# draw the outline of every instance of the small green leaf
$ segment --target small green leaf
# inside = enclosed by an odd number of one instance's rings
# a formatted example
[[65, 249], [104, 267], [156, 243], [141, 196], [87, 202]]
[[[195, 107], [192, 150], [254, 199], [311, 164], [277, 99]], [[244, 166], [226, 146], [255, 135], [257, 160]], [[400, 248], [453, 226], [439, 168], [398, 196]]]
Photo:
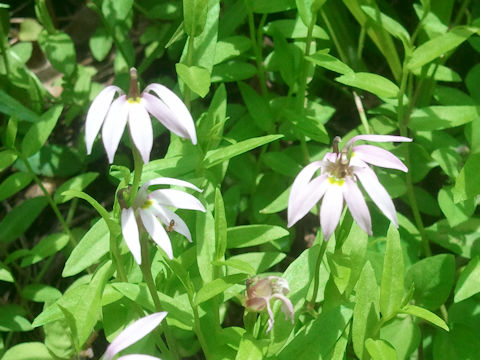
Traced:
[[[216, 261], [212, 263], [216, 266], [226, 266], [233, 269], [237, 270], [239, 272], [251, 275], [255, 275], [256, 273], [255, 269], [247, 262], [234, 258], [230, 258], [230, 259], [223, 261]], [[230, 270], [228, 274], [231, 274]]]
[[53, 130], [63, 110], [63, 106], [58, 105], [51, 108], [41, 115], [40, 120], [32, 125], [25, 135], [22, 142], [22, 152], [24, 156], [28, 158], [39, 150], [45, 143], [47, 139]]
[[247, 225], [239, 226], [227, 229], [227, 248], [242, 248], [254, 246], [280, 239], [289, 235], [289, 231], [279, 226], [259, 224], [257, 225]]
[[374, 340], [370, 338], [365, 341], [365, 346], [368, 352], [372, 358], [372, 360], [393, 360], [398, 359], [397, 355], [395, 350], [390, 344], [383, 340]]
[[46, 285], [42, 284], [29, 284], [22, 289], [22, 296], [27, 299], [37, 302], [49, 302], [54, 301], [60, 298], [62, 294], [59, 290], [51, 286]]
[[214, 65], [218, 64], [225, 61], [236, 57], [250, 49], [251, 45], [250, 39], [245, 36], [233, 36], [231, 37], [225, 38], [217, 42], [215, 50], [215, 56]]
[[47, 257], [55, 254], [63, 249], [68, 243], [70, 239], [68, 235], [64, 233], [54, 233], [46, 236], [37, 244], [30, 250], [29, 255], [25, 256], [21, 263], [21, 267], [25, 267], [39, 262]]
[[477, 28], [464, 26], [458, 26], [453, 28], [445, 34], [436, 37], [428, 41], [416, 48], [413, 52], [410, 60], [407, 65], [409, 69], [414, 69], [422, 66], [439, 57], [456, 48], [473, 34], [479, 31]]
[[55, 360], [50, 354], [47, 347], [43, 343], [37, 342], [26, 342], [14, 346], [7, 350], [5, 354], [3, 355], [2, 360]]
[[472, 296], [480, 292], [480, 256], [476, 256], [471, 260], [465, 268], [460, 275], [456, 285], [454, 301], [459, 302]]
[[386, 317], [391, 315], [398, 311], [400, 308], [403, 296], [404, 286], [404, 266], [402, 249], [400, 243], [400, 237], [397, 229], [391, 223], [387, 236], [387, 244], [384, 259], [383, 271], [382, 275], [380, 295], [380, 308], [382, 316]]
[[[307, 38], [308, 32], [308, 27], [304, 25], [304, 24], [300, 18], [294, 19], [285, 19], [275, 20], [268, 23], [264, 28], [265, 33], [272, 36], [276, 33], [280, 33], [284, 38], [302, 39]], [[312, 38], [316, 38], [324, 40], [329, 40], [329, 36], [326, 31], [316, 24], [313, 28], [311, 36]]]
[[14, 173], [5, 179], [0, 185], [0, 201], [2, 201], [17, 193], [30, 184], [33, 178], [33, 177], [30, 173], [22, 172]]
[[16, 160], [17, 156], [14, 150], [5, 150], [0, 152], [0, 171], [2, 171], [12, 164]]
[[316, 65], [320, 66], [324, 68], [344, 75], [347, 74], [354, 74], [354, 71], [346, 64], [329, 54], [323, 53], [321, 51], [306, 57], [306, 59], [312, 62]]
[[40, 33], [38, 37], [38, 43], [52, 65], [57, 70], [63, 73], [67, 76], [72, 76], [76, 68], [76, 54], [73, 42], [69, 35], [63, 32], [57, 32], [53, 34], [49, 34], [44, 28]]
[[257, 71], [256, 67], [249, 63], [240, 61], [234, 61], [229, 61], [228, 62], [215, 65], [212, 70], [211, 81], [212, 83], [217, 82], [230, 82], [246, 80], [256, 75]]
[[201, 67], [195, 66], [188, 66], [184, 64], [178, 63], [176, 65], [176, 70], [178, 75], [185, 84], [194, 92], [203, 98], [208, 94], [211, 82], [210, 76], [210, 72], [206, 69]]
[[19, 39], [23, 42], [32, 42], [37, 41], [39, 35], [42, 29], [42, 27], [38, 22], [37, 20], [31, 18], [27, 18], [22, 20], [20, 24], [20, 30], [18, 34]]
[[107, 31], [103, 26], [99, 26], [89, 40], [89, 46], [92, 54], [96, 61], [103, 61], [108, 54], [112, 47], [113, 42], [112, 38]]
[[20, 120], [27, 121], [32, 123], [36, 123], [41, 118], [37, 114], [28, 108], [21, 104], [21, 103], [1, 89], [0, 90], [0, 112], [6, 114], [10, 116], [14, 116]]
[[215, 218], [215, 242], [216, 246], [215, 255], [215, 260], [222, 261], [225, 257], [225, 253], [227, 246], [227, 224], [225, 214], [225, 209], [222, 195], [219, 188], [216, 188], [215, 195]]
[[109, 230], [104, 220], [100, 219], [95, 223], [83, 237], [78, 244], [73, 250], [66, 262], [62, 274], [63, 277], [73, 276], [79, 273], [88, 267], [94, 264], [109, 251]]
[[221, 163], [230, 159], [236, 156], [244, 153], [258, 147], [274, 141], [279, 139], [283, 137], [283, 135], [268, 135], [266, 136], [253, 138], [245, 140], [235, 144], [209, 151], [206, 155], [204, 159], [204, 165], [206, 168], [210, 168]]
[[480, 106], [471, 106], [467, 105], [461, 106], [441, 106], [436, 105], [417, 109], [413, 109], [408, 126], [410, 129], [415, 130], [428, 131], [445, 129], [462, 125], [471, 122], [479, 116], [480, 112]]
[[293, 9], [296, 7], [295, 0], [277, 0], [273, 1], [257, 0], [248, 0], [247, 2], [251, 8], [252, 12], [264, 14], [275, 13]]
[[472, 198], [479, 194], [480, 194], [480, 182], [476, 180], [477, 176], [480, 172], [480, 152], [475, 154], [471, 154], [467, 159], [457, 178], [456, 177], [455, 185], [453, 189], [454, 201], [456, 203]]
[[10, 331], [14, 332], [21, 331], [31, 331], [32, 327], [31, 323], [25, 318], [25, 310], [17, 305], [10, 304], [8, 305], [2, 305], [0, 308], [0, 331]]
[[389, 98], [397, 98], [399, 89], [393, 82], [386, 78], [377, 74], [360, 72], [358, 73], [348, 73], [336, 78], [335, 80], [343, 84], [365, 90], [374, 94], [380, 97]]
[[362, 10], [367, 14], [367, 16], [379, 25], [386, 31], [395, 37], [402, 41], [405, 46], [409, 46], [410, 37], [407, 31], [400, 23], [388, 16], [382, 13], [377, 9], [373, 7], [369, 6], [361, 6]]
[[43, 197], [37, 197], [26, 200], [14, 208], [9, 212], [7, 214], [0, 223], [0, 242], [6, 243], [14, 240], [23, 234], [30, 226], [46, 206], [48, 201]]
[[98, 177], [98, 173], [92, 172], [87, 172], [70, 179], [61, 185], [57, 190], [54, 196], [54, 199], [57, 204], [61, 204], [66, 202], [72, 199], [72, 196], [68, 197], [63, 195], [64, 191], [71, 190], [82, 191], [92, 182]]
[[235, 274], [219, 278], [205, 284], [197, 293], [195, 299], [195, 304], [198, 305], [222, 293], [229, 288], [243, 281], [247, 278], [247, 274]]
[[242, 338], [239, 345], [237, 354], [234, 360], [260, 360], [264, 359], [263, 355], [263, 351], [261, 341], [255, 338], [249, 333], [245, 333]]
[[267, 131], [271, 128], [274, 120], [270, 107], [267, 100], [261, 96], [252, 88], [248, 85], [242, 82], [239, 82], [238, 85], [241, 95], [250, 114], [256, 125], [261, 129]]
[[413, 305], [409, 304], [402, 308], [400, 312], [419, 317], [443, 329], [447, 331], [449, 331], [449, 329], [447, 325], [444, 320], [443, 320], [435, 314], [426, 309]]
[[280, 174], [295, 177], [303, 168], [291, 157], [284, 152], [277, 152], [271, 151], [263, 154], [261, 158], [264, 163], [270, 168], [276, 172]]
[[183, 10], [184, 24], [183, 26], [186, 34], [190, 36], [195, 37], [202, 33], [207, 20], [208, 0], [183, 0]]

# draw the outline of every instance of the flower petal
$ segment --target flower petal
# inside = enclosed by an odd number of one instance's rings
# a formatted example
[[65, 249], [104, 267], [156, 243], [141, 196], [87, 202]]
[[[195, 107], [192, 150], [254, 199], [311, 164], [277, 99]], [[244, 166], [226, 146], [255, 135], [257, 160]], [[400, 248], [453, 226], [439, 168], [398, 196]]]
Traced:
[[267, 327], [266, 333], [270, 332], [272, 330], [274, 323], [274, 316], [272, 311], [270, 302], [268, 297], [268, 299], [264, 299], [266, 300], [266, 304], [267, 310], [269, 316], [268, 325], [268, 329]]
[[159, 247], [163, 249], [169, 258], [172, 259], [173, 257], [173, 252], [171, 242], [169, 237], [166, 231], [154, 215], [152, 211], [148, 211], [140, 209], [139, 210], [143, 225], [153, 240]]
[[174, 112], [167, 106], [157, 97], [145, 92], [142, 95], [142, 99], [144, 100], [147, 111], [153, 116], [168, 129], [180, 137], [184, 138], [191, 139], [189, 131], [184, 125], [178, 118]]
[[373, 165], [382, 167], [387, 168], [397, 169], [408, 173], [408, 169], [403, 163], [403, 162], [390, 152], [386, 150], [376, 146], [368, 145], [358, 145], [353, 148], [352, 159], [351, 165], [355, 165], [354, 161], [356, 157], [365, 162]]
[[110, 163], [112, 163], [126, 124], [128, 116], [128, 113], [125, 108], [126, 103], [126, 96], [122, 95], [113, 102], [107, 115], [102, 130], [102, 140]]
[[139, 151], [145, 164], [148, 163], [153, 143], [153, 132], [150, 117], [143, 103], [132, 102], [134, 103], [128, 103], [128, 116], [129, 128], [132, 139], [136, 147]]
[[[306, 206], [302, 204], [304, 204], [305, 199], [308, 199], [310, 194], [306, 190], [307, 186], [312, 178], [316, 171], [322, 167], [323, 163], [322, 161], [315, 161], [308, 165], [303, 169], [300, 172], [295, 179], [292, 185], [290, 192], [288, 203], [288, 227], [291, 227], [309, 211], [313, 205], [309, 207], [306, 211], [304, 210]], [[319, 198], [312, 204], [314, 204], [321, 198]]]
[[172, 189], [161, 189], [153, 191], [149, 195], [149, 197], [155, 199], [160, 205], [167, 206], [171, 206], [176, 208], [194, 210], [205, 212], [205, 209], [203, 205], [197, 198], [192, 195], [180, 190]]
[[347, 147], [352, 145], [357, 141], [361, 140], [373, 142], [411, 142], [412, 140], [411, 138], [403, 137], [404, 136], [386, 135], [358, 135], [350, 139], [345, 146], [347, 146]]
[[292, 226], [299, 220], [304, 217], [321, 198], [324, 194], [329, 184], [327, 175], [321, 175], [299, 190], [291, 204], [290, 200], [289, 198], [288, 211], [288, 227]]
[[123, 356], [122, 356], [117, 359], [118, 360], [161, 360], [160, 358], [149, 355], [139, 354], [131, 354]]
[[142, 185], [141, 189], [146, 189], [150, 186], [157, 185], [171, 185], [185, 187], [190, 188], [197, 191], [202, 192], [202, 190], [197, 187], [189, 182], [173, 178], [165, 177], [159, 177], [148, 181]]
[[166, 87], [160, 84], [153, 83], [146, 87], [143, 94], [153, 91], [165, 104], [175, 115], [177, 119], [177, 121], [186, 132], [194, 145], [197, 143], [196, 133], [195, 129], [194, 122], [190, 113], [185, 105], [179, 97], [174, 93]]
[[88, 111], [86, 119], [85, 128], [85, 139], [87, 151], [87, 154], [91, 154], [93, 143], [104, 121], [112, 102], [116, 92], [123, 93], [121, 89], [116, 86], [112, 86], [108, 86], [99, 93], [93, 101]]
[[348, 178], [345, 179], [345, 184], [343, 187], [343, 195], [354, 220], [368, 235], [372, 236], [372, 230], [371, 219], [369, 211], [363, 195], [355, 182]]
[[398, 227], [398, 224], [396, 212], [393, 202], [385, 188], [381, 184], [378, 179], [378, 178], [373, 170], [367, 166], [366, 167], [356, 168], [355, 172], [354, 172], [360, 181], [363, 187], [370, 197], [387, 218], [393, 222], [396, 227]]
[[154, 356], [149, 355], [137, 354], [132, 354], [128, 355], [121, 356], [116, 360], [163, 360]]
[[118, 353], [136, 342], [154, 330], [166, 316], [168, 312], [159, 312], [144, 317], [131, 324], [123, 330], [107, 348], [104, 356], [104, 360], [111, 360]]
[[343, 202], [342, 185], [335, 183], [329, 183], [323, 199], [320, 211], [320, 222], [324, 239], [326, 242], [331, 236], [338, 224], [342, 212], [343, 206]]
[[173, 230], [180, 234], [184, 236], [191, 242], [192, 242], [191, 234], [187, 225], [179, 216], [169, 209], [158, 205], [153, 205], [151, 209], [155, 216], [160, 219], [161, 222], [168, 226], [169, 226], [172, 220], [174, 221]]
[[286, 319], [290, 319], [293, 325], [294, 321], [294, 311], [292, 303], [289, 298], [281, 294], [276, 293], [271, 297], [278, 299], [283, 302], [282, 303], [281, 309], [282, 311], [285, 315]]
[[141, 264], [141, 250], [139, 238], [139, 231], [134, 212], [133, 208], [128, 208], [126, 209], [122, 209], [121, 220], [122, 234], [129, 249], [134, 257], [135, 261], [139, 264]]

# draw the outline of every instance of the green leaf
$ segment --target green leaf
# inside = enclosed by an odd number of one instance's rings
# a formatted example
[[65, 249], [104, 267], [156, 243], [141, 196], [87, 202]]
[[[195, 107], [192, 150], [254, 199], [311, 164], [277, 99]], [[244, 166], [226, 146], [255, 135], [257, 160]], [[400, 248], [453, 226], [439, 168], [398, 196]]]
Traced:
[[480, 256], [477, 256], [472, 259], [461, 273], [457, 282], [455, 289], [455, 294], [454, 301], [459, 302], [472, 296], [480, 292]]
[[176, 70], [178, 75], [185, 84], [194, 92], [203, 98], [208, 94], [211, 82], [210, 76], [210, 72], [206, 69], [201, 67], [195, 66], [188, 66], [184, 64], [178, 63], [176, 65]]
[[248, 85], [242, 82], [239, 82], [238, 85], [241, 95], [250, 114], [256, 125], [261, 129], [267, 131], [271, 128], [274, 120], [270, 107], [266, 99], [261, 96], [253, 89]]
[[392, 315], [399, 310], [402, 302], [404, 287], [404, 266], [402, 249], [400, 243], [400, 237], [396, 228], [391, 223], [387, 236], [387, 244], [384, 259], [383, 271], [382, 275], [380, 295], [380, 308], [382, 316], [386, 317]]
[[63, 195], [64, 191], [71, 190], [82, 191], [92, 182], [98, 177], [98, 173], [94, 172], [88, 172], [79, 175], [70, 179], [62, 184], [57, 190], [54, 196], [54, 199], [57, 204], [61, 204], [66, 202], [72, 199], [72, 196], [68, 197]]
[[479, 116], [480, 112], [480, 106], [471, 106], [467, 105], [461, 106], [435, 106], [431, 106], [413, 110], [408, 125], [410, 129], [415, 130], [428, 131], [445, 129], [462, 125], [471, 122]]
[[473, 34], [479, 31], [477, 28], [462, 26], [456, 26], [446, 33], [426, 42], [415, 49], [412, 54], [411, 58], [407, 65], [408, 69], [414, 69], [422, 66], [456, 48]]
[[214, 269], [212, 263], [215, 259], [216, 252], [215, 235], [215, 221], [211, 211], [207, 210], [205, 214], [198, 212], [196, 215], [196, 244], [197, 262], [201, 277], [205, 283], [212, 281], [214, 278]]
[[457, 178], [456, 177], [455, 185], [453, 189], [454, 201], [456, 203], [472, 198], [479, 194], [480, 194], [480, 182], [476, 180], [477, 176], [480, 172], [480, 152], [475, 154], [471, 154], [467, 159]]
[[69, 236], [64, 233], [54, 233], [46, 236], [37, 244], [30, 250], [29, 255], [25, 256], [21, 263], [21, 267], [25, 267], [39, 262], [48, 257], [57, 253], [63, 249], [67, 245], [70, 240]]
[[227, 246], [227, 224], [225, 214], [225, 210], [224, 203], [220, 189], [216, 187], [215, 196], [215, 233], [215, 242], [216, 246], [215, 255], [215, 260], [223, 260], [225, 257], [225, 253]]
[[346, 64], [329, 54], [326, 54], [321, 51], [306, 57], [306, 59], [312, 62], [316, 65], [320, 66], [324, 68], [344, 75], [347, 74], [354, 74], [354, 71]]
[[25, 18], [27, 19], [23, 19], [20, 25], [20, 30], [18, 34], [19, 39], [23, 42], [32, 42], [37, 41], [39, 35], [43, 27], [39, 24], [37, 20], [29, 18]]
[[45, 143], [47, 139], [53, 130], [63, 110], [63, 106], [59, 105], [52, 107], [43, 114], [41, 115], [40, 120], [32, 125], [25, 135], [22, 142], [22, 152], [25, 157], [29, 157], [37, 152]]
[[205, 26], [207, 20], [208, 0], [183, 0], [183, 15], [184, 21], [183, 26], [186, 34], [190, 36], [195, 37], [201, 34]]
[[21, 331], [31, 331], [32, 327], [31, 323], [25, 318], [25, 310], [17, 305], [10, 304], [8, 305], [2, 305], [0, 308], [0, 331], [10, 331], [14, 332]]
[[356, 295], [353, 315], [352, 336], [353, 346], [355, 353], [359, 359], [363, 358], [365, 338], [367, 339], [371, 336], [375, 336], [373, 330], [379, 320], [379, 288], [377, 284], [374, 271], [369, 261], [367, 261], [361, 273], [356, 286]]
[[2, 171], [12, 164], [17, 158], [17, 156], [14, 150], [5, 150], [0, 152], [0, 171]]
[[134, 0], [103, 0], [102, 3], [102, 9], [101, 7], [102, 12], [108, 21], [113, 22], [125, 21], [133, 6]]
[[215, 53], [214, 63], [215, 65], [238, 56], [250, 49], [251, 45], [250, 39], [245, 36], [234, 36], [225, 38], [217, 42], [216, 46]]
[[27, 230], [46, 206], [48, 201], [43, 197], [37, 197], [26, 200], [14, 208], [9, 212], [7, 214], [0, 223], [0, 242], [6, 243], [15, 240]]
[[211, 83], [218, 82], [230, 82], [246, 80], [252, 77], [258, 73], [256, 67], [249, 63], [235, 60], [224, 63], [218, 64], [213, 67], [211, 78]]
[[455, 203], [452, 188], [442, 188], [438, 193], [438, 203], [450, 226], [454, 227], [468, 220], [473, 214], [476, 208], [475, 199], [473, 198], [468, 199], [462, 202]]
[[413, 283], [415, 288], [414, 297], [416, 303], [431, 310], [435, 310], [441, 306], [447, 299], [453, 286], [455, 274], [455, 260], [453, 255], [449, 254], [439, 254], [421, 260], [412, 265], [408, 271], [406, 278], [406, 283], [408, 288]]
[[275, 13], [293, 9], [295, 8], [295, 0], [277, 0], [273, 1], [257, 0], [248, 0], [247, 2], [253, 12], [258, 13], [264, 14]]
[[245, 333], [242, 338], [238, 347], [238, 351], [235, 360], [260, 360], [264, 359], [263, 354], [263, 350], [261, 345], [260, 340], [255, 339], [251, 334]]
[[[307, 38], [308, 32], [308, 27], [304, 24], [300, 18], [294, 19], [285, 19], [275, 20], [268, 23], [264, 28], [265, 33], [272, 36], [276, 33], [280, 33], [284, 38], [302, 39]], [[329, 37], [325, 30], [323, 30], [320, 26], [316, 25], [313, 28], [311, 36], [312, 38], [316, 38], [324, 40], [329, 40]]]
[[47, 348], [43, 343], [37, 342], [26, 342], [14, 346], [7, 350], [5, 354], [3, 355], [2, 360], [55, 360], [50, 354]]
[[371, 73], [359, 72], [357, 73], [348, 73], [336, 78], [335, 80], [343, 84], [365, 90], [374, 94], [380, 97], [389, 98], [397, 98], [399, 89], [393, 82], [386, 78], [377, 74]]
[[291, 188], [290, 187], [286, 189], [280, 194], [268, 205], [259, 211], [262, 214], [270, 214], [279, 212], [287, 208], [288, 204], [288, 200]]
[[57, 70], [63, 73], [68, 77], [72, 76], [76, 68], [76, 54], [74, 45], [72, 40], [68, 34], [61, 32], [57, 32], [53, 34], [49, 34], [45, 29], [40, 32], [38, 39], [38, 43], [52, 65]]
[[99, 26], [89, 40], [89, 44], [90, 50], [95, 60], [99, 61], [103, 61], [106, 57], [112, 48], [113, 40], [107, 31], [103, 26]]
[[443, 320], [435, 314], [426, 309], [413, 305], [409, 304], [403, 308], [402, 307], [401, 312], [421, 318], [447, 331], [449, 331], [449, 329], [447, 325], [444, 320]]
[[35, 302], [49, 302], [54, 301], [60, 298], [62, 294], [59, 290], [51, 286], [46, 285], [42, 284], [27, 284], [22, 290], [22, 297]]
[[40, 119], [39, 115], [23, 105], [21, 103], [1, 89], [0, 90], [0, 112], [10, 116], [14, 116], [20, 120], [27, 121], [32, 123], [36, 123]]
[[214, 280], [203, 285], [197, 293], [195, 297], [195, 304], [198, 305], [222, 293], [226, 290], [235, 285], [243, 281], [247, 278], [247, 274], [236, 274], [232, 275], [228, 275]]
[[264, 163], [270, 168], [276, 172], [280, 174], [295, 177], [303, 168], [290, 156], [283, 152], [275, 152], [271, 151], [263, 154], [261, 158]]
[[[268, 251], [270, 252], [250, 252], [233, 256], [224, 262], [222, 263], [233, 268], [227, 273], [232, 274], [242, 272], [250, 274], [253, 268], [253, 274], [259, 274], [269, 269], [276, 264], [281, 262], [286, 256], [284, 253], [280, 252]], [[235, 269], [241, 270], [237, 272]]]
[[398, 359], [410, 359], [413, 355], [413, 353], [417, 351], [421, 340], [421, 334], [419, 326], [420, 321], [414, 317], [408, 316], [397, 316], [397, 317], [383, 324], [380, 330], [380, 338], [386, 341], [394, 347], [397, 353]]
[[98, 262], [109, 250], [109, 230], [104, 220], [100, 219], [95, 223], [83, 237], [78, 244], [73, 250], [66, 262], [62, 273], [62, 277], [66, 277], [76, 275], [90, 266]]
[[[232, 269], [234, 269], [234, 274], [237, 269], [236, 273], [239, 273], [238, 272], [247, 274], [252, 275], [252, 276], [256, 274], [256, 272], [254, 268], [247, 262], [234, 258], [229, 258], [228, 260], [222, 261], [216, 261], [212, 263], [216, 266], [226, 266]], [[232, 274], [232, 271], [228, 271], [229, 274]]]
[[279, 139], [283, 137], [283, 135], [269, 135], [265, 136], [259, 137], [249, 139], [221, 148], [209, 151], [206, 155], [204, 159], [204, 164], [205, 168], [210, 168], [234, 157], [249, 151], [253, 149]]
[[390, 344], [383, 340], [374, 340], [370, 338], [366, 340], [365, 345], [368, 352], [372, 358], [372, 360], [391, 360], [398, 359], [397, 355], [395, 350]]
[[450, 331], [451, 332], [441, 331], [435, 332], [433, 342], [433, 350], [432, 359], [439, 360], [455, 360], [476, 359], [478, 356], [478, 352], [480, 348], [480, 342], [477, 331], [470, 327], [462, 324], [454, 324]]
[[17, 193], [30, 184], [33, 178], [33, 177], [30, 173], [22, 172], [14, 173], [5, 179], [0, 185], [0, 201], [2, 201]]
[[400, 23], [386, 15], [382, 13], [377, 9], [373, 7], [369, 6], [361, 6], [362, 10], [367, 14], [367, 16], [379, 25], [386, 31], [395, 37], [402, 41], [405, 47], [409, 47], [410, 37], [407, 31]]
[[273, 241], [289, 236], [289, 231], [279, 226], [259, 224], [257, 225], [247, 225], [239, 226], [227, 229], [227, 249], [236, 248], [242, 248], [254, 246]]
[[2, 264], [0, 264], [0, 281], [3, 281], [13, 283], [15, 282], [15, 280], [10, 270], [7, 268]]

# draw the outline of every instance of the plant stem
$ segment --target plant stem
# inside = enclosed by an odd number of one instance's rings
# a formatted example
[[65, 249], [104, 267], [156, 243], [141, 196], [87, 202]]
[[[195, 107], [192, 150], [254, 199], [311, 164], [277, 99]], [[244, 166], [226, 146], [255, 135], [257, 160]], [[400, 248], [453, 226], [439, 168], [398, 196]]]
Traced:
[[360, 98], [354, 90], [353, 93], [355, 104], [357, 108], [361, 122], [365, 129], [365, 133], [367, 134], [371, 134], [369, 125], [362, 102]]
[[[143, 276], [153, 300], [155, 307], [158, 312], [164, 311], [159, 298], [154, 280], [152, 275], [151, 268], [150, 259], [148, 249], [148, 245], [146, 235], [143, 231], [140, 236], [141, 248], [141, 256], [142, 262], [140, 266]], [[179, 359], [177, 350], [176, 349], [176, 345], [171, 333], [170, 329], [164, 320], [161, 325], [163, 331], [170, 351], [163, 345], [166, 348], [162, 348], [162, 352], [166, 354], [170, 353], [171, 357], [176, 360]]]
[[20, 152], [16, 151], [17, 156], [22, 160], [26, 167], [28, 171], [32, 176], [36, 184], [39, 186], [48, 202], [50, 206], [54, 212], [62, 227], [64, 231], [69, 237], [71, 244], [75, 247], [78, 243], [71, 232], [69, 227], [59, 209], [57, 205], [50, 194], [46, 189], [41, 181], [38, 177], [34, 172], [27, 158]]
[[263, 25], [266, 19], [266, 14], [263, 15], [258, 28], [256, 32], [255, 25], [254, 16], [249, 6], [247, 6], [248, 10], [248, 21], [250, 37], [251, 42], [255, 57], [256, 64], [257, 68], [257, 73], [261, 90], [262, 96], [266, 97], [268, 95], [268, 91], [266, 86], [266, 82], [265, 73], [263, 65], [263, 60], [261, 43], [263, 35]]
[[135, 146], [132, 140], [132, 152], [134, 160], [134, 176], [132, 186], [129, 197], [128, 205], [131, 207], [136, 197], [141, 180], [142, 173], [144, 164], [140, 154], [138, 150]]

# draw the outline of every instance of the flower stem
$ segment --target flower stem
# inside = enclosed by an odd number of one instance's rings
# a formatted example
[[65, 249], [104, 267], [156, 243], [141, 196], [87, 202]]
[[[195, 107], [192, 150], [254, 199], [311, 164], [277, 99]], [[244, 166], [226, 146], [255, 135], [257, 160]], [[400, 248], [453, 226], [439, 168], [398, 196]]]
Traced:
[[[140, 235], [141, 249], [141, 254], [142, 262], [140, 266], [143, 276], [153, 300], [155, 307], [158, 312], [164, 311], [159, 298], [154, 280], [152, 275], [151, 268], [150, 259], [148, 249], [148, 245], [145, 231]], [[161, 327], [165, 335], [166, 340], [170, 351], [166, 349], [161, 349], [165, 353], [170, 353], [171, 357], [176, 360], [179, 359], [177, 350], [176, 349], [176, 344], [171, 334], [170, 329], [165, 321], [161, 323]]]
[[135, 146], [132, 140], [132, 152], [134, 160], [134, 176], [131, 190], [128, 203], [129, 207], [131, 207], [134, 200], [135, 200], [141, 180], [142, 173], [144, 164], [140, 154], [138, 150]]
[[265, 22], [266, 18], [265, 14], [263, 15], [257, 31], [255, 29], [254, 16], [246, 0], [248, 11], [248, 21], [250, 36], [251, 41], [253, 50], [255, 55], [255, 59], [257, 68], [257, 73], [261, 90], [262, 96], [267, 96], [268, 92], [266, 85], [265, 72], [263, 65], [263, 60], [261, 44], [262, 39], [263, 35], [263, 26]]

